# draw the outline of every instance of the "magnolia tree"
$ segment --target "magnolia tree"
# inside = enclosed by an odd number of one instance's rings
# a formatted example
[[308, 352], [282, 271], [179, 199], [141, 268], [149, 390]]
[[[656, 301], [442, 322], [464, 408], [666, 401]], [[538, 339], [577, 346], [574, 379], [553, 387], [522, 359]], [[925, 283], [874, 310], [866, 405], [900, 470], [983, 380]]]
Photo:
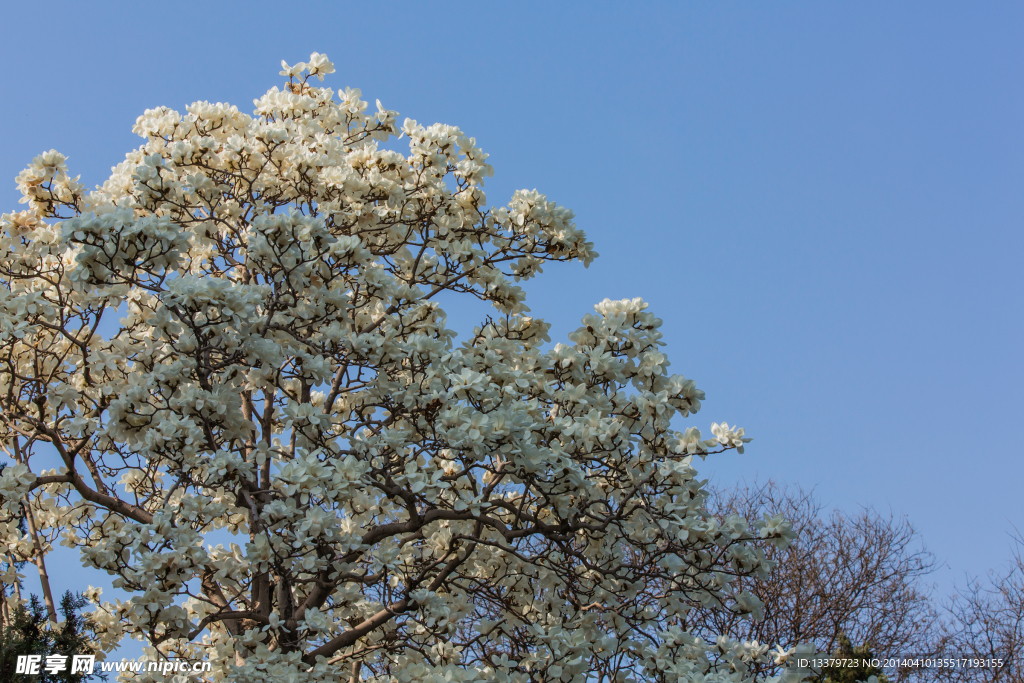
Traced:
[[[252, 117], [227, 104], [197, 102], [181, 113], [164, 108], [145, 111], [133, 128], [146, 142], [118, 165], [103, 186], [87, 193], [56, 150], [40, 155], [17, 179], [27, 210], [3, 215], [0, 268], [0, 407], [7, 466], [0, 480], [9, 561], [42, 561], [56, 541], [77, 550], [84, 566], [109, 574], [130, 599], [105, 602], [91, 589], [96, 647], [108, 653], [126, 636], [143, 640], [154, 656], [214, 662], [213, 681], [747, 681], [767, 657], [796, 659], [761, 643], [693, 636], [681, 626], [691, 605], [710, 606], [757, 618], [762, 605], [734, 580], [771, 571], [765, 547], [788, 545], [794, 534], [782, 517], [716, 519], [705, 512], [706, 494], [691, 459], [744, 446], [743, 430], [717, 424], [708, 440], [694, 427], [678, 432], [672, 423], [699, 410], [704, 395], [689, 378], [668, 373], [657, 319], [640, 299], [600, 302], [565, 343], [549, 345], [548, 324], [530, 317], [519, 285], [550, 262], [590, 261], [597, 255], [569, 211], [534, 191], [517, 191], [505, 208], [488, 208], [482, 186], [492, 170], [475, 141], [451, 125], [422, 126], [380, 106], [370, 113], [358, 90], [314, 87], [334, 66], [321, 54], [283, 70], [288, 84], [257, 99]], [[494, 313], [459, 343], [437, 302], [439, 294], [490, 301]]]

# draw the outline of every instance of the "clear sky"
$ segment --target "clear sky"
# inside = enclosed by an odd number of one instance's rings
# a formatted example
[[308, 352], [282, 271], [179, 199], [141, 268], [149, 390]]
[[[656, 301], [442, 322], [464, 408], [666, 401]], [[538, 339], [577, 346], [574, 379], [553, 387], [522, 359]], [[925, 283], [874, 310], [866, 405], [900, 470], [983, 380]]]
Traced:
[[[497, 172], [486, 188], [492, 202], [502, 205], [516, 188], [537, 189], [571, 209], [602, 255], [590, 268], [554, 267], [528, 285], [533, 312], [552, 321], [558, 341], [602, 298], [644, 297], [662, 319], [673, 371], [695, 378], [709, 397], [693, 423], [706, 430], [712, 421], [739, 422], [755, 439], [744, 455], [728, 454], [703, 469], [718, 484], [756, 476], [815, 487], [826, 504], [853, 511], [864, 505], [907, 516], [945, 566], [933, 576], [943, 594], [967, 572], [979, 574], [1008, 560], [1013, 527], [1024, 530], [1022, 303], [1024, 237], [1024, 4], [1018, 3], [605, 3], [434, 3], [177, 2], [173, 3], [7, 3], [2, 7], [0, 196], [3, 212], [19, 208], [13, 178], [38, 152], [56, 147], [91, 188], [140, 140], [130, 132], [134, 119], [148, 107], [167, 105], [180, 110], [195, 100], [227, 101], [251, 112], [253, 99], [281, 81], [279, 60], [304, 61], [313, 50], [328, 54], [338, 68], [326, 85], [360, 87], [366, 98], [420, 121], [456, 124], [482, 144]], [[58, 590], [90, 581], [70, 561], [53, 570]], [[464, 310], [452, 316], [465, 331], [472, 320]]]

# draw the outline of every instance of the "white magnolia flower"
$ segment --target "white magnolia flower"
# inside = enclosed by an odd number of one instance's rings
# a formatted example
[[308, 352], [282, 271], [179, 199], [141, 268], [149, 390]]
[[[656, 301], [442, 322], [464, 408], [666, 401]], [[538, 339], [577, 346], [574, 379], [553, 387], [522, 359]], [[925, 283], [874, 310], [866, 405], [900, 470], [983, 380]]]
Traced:
[[[403, 121], [379, 102], [371, 111], [358, 89], [331, 90], [310, 85], [335, 71], [327, 57], [314, 52], [307, 62], [281, 66], [288, 83], [257, 99], [251, 116], [226, 103], [196, 102], [180, 113], [165, 107], [146, 110], [133, 127], [143, 141], [92, 193], [70, 176], [62, 154], [42, 153], [17, 179], [27, 210], [3, 214], [0, 235], [0, 411], [10, 462], [0, 476], [0, 534], [17, 560], [35, 560], [36, 546], [19, 525], [25, 509], [32, 510], [44, 556], [57, 540], [78, 550], [87, 571], [109, 573], [127, 601], [101, 604], [99, 589], [87, 590], [97, 648], [110, 653], [124, 637], [142, 638], [166, 657], [214, 662], [210, 680], [251, 682], [376, 681], [582, 681], [630, 669], [640, 681], [751, 681], [754, 662], [770, 663], [767, 645], [737, 641], [726, 634], [691, 634], [676, 626], [694, 604], [716, 605], [758, 618], [762, 607], [737, 577], [761, 575], [772, 566], [759, 546], [790, 543], [793, 528], [781, 518], [715, 520], [702, 509], [707, 494], [692, 461], [749, 443], [742, 429], [715, 423], [711, 440], [683, 421], [701, 409], [704, 394], [690, 378], [670, 373], [658, 320], [641, 298], [600, 302], [563, 344], [550, 345], [550, 324], [530, 317], [520, 282], [559, 262], [591, 262], [597, 255], [570, 211], [535, 190], [519, 190], [502, 208], [488, 205], [483, 183], [494, 172], [476, 140], [454, 126]], [[486, 301], [496, 310], [476, 328], [456, 338], [441, 304], [459, 296]]]

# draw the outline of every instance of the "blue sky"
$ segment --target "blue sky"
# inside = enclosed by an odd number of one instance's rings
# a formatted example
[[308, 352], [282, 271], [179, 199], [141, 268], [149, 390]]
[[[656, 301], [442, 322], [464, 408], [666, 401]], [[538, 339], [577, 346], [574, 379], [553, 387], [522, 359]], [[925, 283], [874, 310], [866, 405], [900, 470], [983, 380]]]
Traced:
[[[943, 594], [967, 572], [980, 574], [1008, 560], [1014, 526], [1023, 530], [1022, 335], [1024, 172], [1024, 5], [1017, 3], [652, 3], [626, 8], [626, 3], [185, 3], [50, 3], [41, 36], [40, 7], [12, 2], [3, 8], [0, 198], [4, 212], [18, 208], [13, 178], [38, 152], [56, 147], [91, 188], [138, 142], [130, 127], [142, 110], [164, 104], [180, 110], [194, 100], [228, 101], [250, 112], [252, 99], [281, 82], [279, 60], [302, 61], [314, 50], [328, 54], [338, 68], [326, 85], [360, 87], [366, 97], [423, 123], [453, 123], [479, 140], [497, 171], [486, 187], [491, 202], [502, 205], [516, 188], [535, 188], [572, 209], [602, 256], [590, 267], [553, 268], [527, 286], [534, 313], [554, 323], [554, 339], [564, 338], [599, 299], [642, 296], [662, 319], [673, 371], [695, 378], [709, 397], [693, 423], [706, 430], [712, 421], [739, 422], [755, 439], [744, 455], [726, 454], [703, 469], [718, 484], [759, 477], [815, 487], [826, 504], [849, 510], [868, 505], [910, 519], [945, 566], [932, 577]], [[52, 571], [61, 590], [86, 580], [70, 561]], [[468, 332], [470, 313], [455, 310], [453, 320]]]

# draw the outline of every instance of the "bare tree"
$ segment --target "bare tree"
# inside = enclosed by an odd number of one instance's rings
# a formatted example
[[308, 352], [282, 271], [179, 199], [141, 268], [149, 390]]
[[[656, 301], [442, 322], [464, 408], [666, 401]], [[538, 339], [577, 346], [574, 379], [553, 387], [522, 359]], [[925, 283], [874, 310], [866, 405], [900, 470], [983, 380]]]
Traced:
[[747, 589], [764, 603], [764, 618], [759, 621], [711, 606], [695, 609], [688, 616], [695, 634], [734, 633], [765, 643], [779, 643], [788, 648], [799, 643], [813, 643], [820, 652], [836, 652], [843, 635], [878, 658], [930, 651], [931, 635], [937, 616], [928, 593], [919, 580], [934, 569], [935, 558], [925, 550], [915, 529], [906, 520], [865, 508], [858, 513], [828, 512], [812, 492], [771, 482], [716, 491], [709, 501], [708, 511], [723, 522], [733, 513], [754, 520], [768, 513], [782, 513], [793, 525], [799, 539], [783, 551], [772, 547], [767, 553], [778, 565], [767, 578], [747, 577], [739, 579], [738, 589]]
[[1009, 569], [1001, 573], [991, 572], [987, 582], [975, 577], [969, 578], [964, 589], [959, 591], [946, 605], [946, 618], [941, 628], [941, 652], [944, 658], [955, 659], [962, 665], [941, 669], [935, 679], [960, 683], [1021, 683], [1024, 679], [1024, 539], [1018, 536]]

